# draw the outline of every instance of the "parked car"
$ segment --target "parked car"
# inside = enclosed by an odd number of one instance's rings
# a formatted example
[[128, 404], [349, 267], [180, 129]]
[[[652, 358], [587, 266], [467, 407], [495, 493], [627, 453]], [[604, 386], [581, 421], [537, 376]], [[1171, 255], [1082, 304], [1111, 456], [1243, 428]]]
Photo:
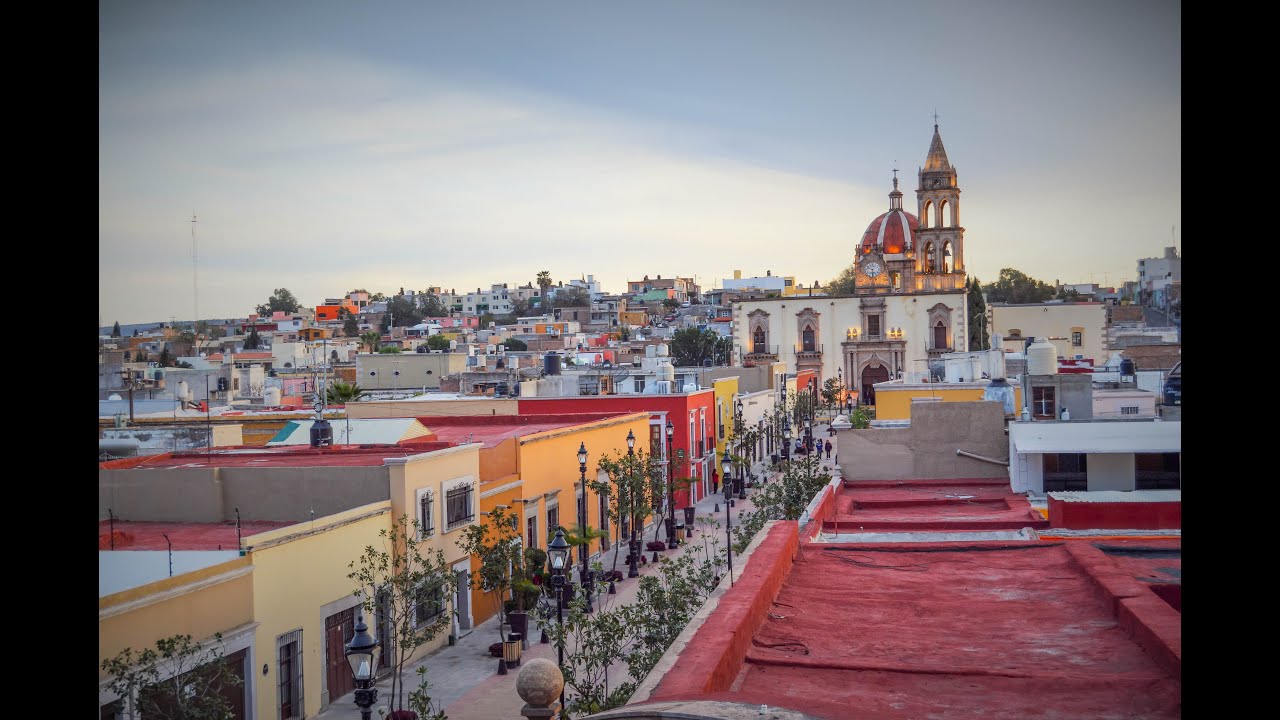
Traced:
[[1181, 405], [1181, 363], [1179, 361], [1170, 372], [1165, 382], [1163, 389], [1163, 405]]

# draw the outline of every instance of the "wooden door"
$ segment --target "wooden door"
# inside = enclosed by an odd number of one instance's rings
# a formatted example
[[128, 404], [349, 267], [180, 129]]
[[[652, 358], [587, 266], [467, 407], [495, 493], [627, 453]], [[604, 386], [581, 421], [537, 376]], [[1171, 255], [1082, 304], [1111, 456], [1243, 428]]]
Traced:
[[355, 689], [354, 679], [349, 665], [345, 657], [345, 644], [354, 636], [354, 626], [355, 608], [350, 608], [325, 618], [325, 650], [328, 702], [332, 703]]

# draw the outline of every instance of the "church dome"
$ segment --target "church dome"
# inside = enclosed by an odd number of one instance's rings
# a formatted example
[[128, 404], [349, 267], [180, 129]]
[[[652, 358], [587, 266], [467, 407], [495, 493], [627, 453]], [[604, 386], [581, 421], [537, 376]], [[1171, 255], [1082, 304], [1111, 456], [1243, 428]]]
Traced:
[[877, 249], [886, 254], [902, 253], [915, 247], [914, 231], [918, 224], [917, 217], [900, 208], [894, 208], [874, 219], [866, 229], [859, 247], [860, 251], [865, 254]]

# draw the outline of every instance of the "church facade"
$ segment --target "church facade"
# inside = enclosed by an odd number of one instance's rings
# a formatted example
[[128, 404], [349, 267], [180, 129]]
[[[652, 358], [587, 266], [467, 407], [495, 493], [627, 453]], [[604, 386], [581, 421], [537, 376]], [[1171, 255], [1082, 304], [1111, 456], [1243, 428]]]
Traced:
[[944, 353], [967, 351], [967, 292], [964, 264], [964, 229], [960, 224], [960, 191], [955, 168], [949, 163], [936, 123], [925, 164], [918, 170], [915, 215], [904, 210], [895, 170], [888, 211], [873, 219], [855, 247], [856, 278], [853, 295], [773, 298], [736, 302], [733, 307], [733, 333], [737, 357], [744, 366], [784, 362], [789, 372], [816, 371], [820, 386], [827, 378], [838, 378], [864, 404], [874, 404], [874, 383], [900, 378], [916, 382], [929, 377], [931, 364], [935, 369]]

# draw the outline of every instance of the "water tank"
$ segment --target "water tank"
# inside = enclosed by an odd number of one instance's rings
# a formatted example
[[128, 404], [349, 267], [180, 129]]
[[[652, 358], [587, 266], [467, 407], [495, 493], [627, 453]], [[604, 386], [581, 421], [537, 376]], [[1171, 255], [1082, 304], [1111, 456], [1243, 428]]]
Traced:
[[1132, 377], [1136, 375], [1136, 363], [1131, 359], [1125, 358], [1120, 361], [1120, 375], [1123, 377]]
[[1028, 374], [1035, 375], [1057, 374], [1057, 349], [1055, 345], [1043, 337], [1039, 337], [1027, 347], [1027, 360]]
[[561, 375], [561, 358], [556, 352], [549, 352], [544, 357], [544, 375]]
[[651, 358], [656, 357], [656, 345], [647, 345], [645, 348], [645, 356]]
[[280, 388], [276, 387], [270, 387], [265, 389], [264, 394], [264, 404], [268, 406], [278, 406], [281, 404], [282, 396], [282, 392]]
[[1005, 378], [993, 378], [983, 392], [983, 400], [990, 400], [999, 401], [1003, 403], [1004, 412], [1006, 416], [1011, 416], [1015, 414], [1015, 397], [1014, 388], [1008, 384]]
[[656, 352], [658, 357], [669, 357], [669, 346], [664, 343], [657, 345], [657, 350]]
[[327, 420], [321, 419], [313, 423], [310, 430], [310, 446], [314, 448], [325, 447], [331, 447], [333, 442], [333, 433], [331, 425]]
[[191, 399], [190, 389], [187, 381], [182, 380], [177, 383], [175, 393], [175, 397], [181, 401], [185, 402]]
[[682, 392], [687, 393], [692, 393], [698, 391], [698, 385], [695, 383], [687, 383], [682, 387]]
[[702, 362], [702, 366], [705, 367], [712, 367], [712, 359], [708, 358], [704, 358]]
[[674, 382], [675, 376], [674, 366], [669, 363], [664, 363], [659, 367], [657, 375], [660, 381]]

